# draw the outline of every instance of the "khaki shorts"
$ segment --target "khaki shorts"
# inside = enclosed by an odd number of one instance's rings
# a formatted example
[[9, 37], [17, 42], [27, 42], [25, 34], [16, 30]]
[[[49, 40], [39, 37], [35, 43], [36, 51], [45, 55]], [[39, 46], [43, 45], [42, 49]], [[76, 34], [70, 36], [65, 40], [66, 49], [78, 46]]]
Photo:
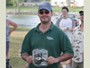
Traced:
[[72, 68], [83, 68], [84, 67], [83, 62], [77, 63], [73, 61], [72, 62]]

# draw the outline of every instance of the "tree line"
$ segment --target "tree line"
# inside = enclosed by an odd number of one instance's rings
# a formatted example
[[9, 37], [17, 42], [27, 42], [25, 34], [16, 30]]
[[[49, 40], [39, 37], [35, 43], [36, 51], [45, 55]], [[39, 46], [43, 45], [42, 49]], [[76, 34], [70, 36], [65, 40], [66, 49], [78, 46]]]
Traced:
[[6, 0], [6, 6], [16, 6], [20, 3], [29, 2], [35, 2], [48, 1], [52, 1], [50, 0]]

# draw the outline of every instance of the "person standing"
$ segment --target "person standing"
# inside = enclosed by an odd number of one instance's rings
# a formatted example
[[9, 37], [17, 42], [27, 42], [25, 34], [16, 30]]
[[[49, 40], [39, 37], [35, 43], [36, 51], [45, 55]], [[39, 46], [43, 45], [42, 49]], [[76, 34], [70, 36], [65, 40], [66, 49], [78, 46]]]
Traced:
[[[71, 43], [71, 40], [72, 32], [75, 27], [75, 23], [73, 19], [69, 17], [68, 18], [69, 9], [66, 7], [62, 7], [62, 11], [61, 9], [62, 13], [61, 17], [57, 20], [56, 25], [57, 26], [64, 31], [67, 35]], [[67, 64], [68, 64], [66, 67], [66, 63], [62, 62], [62, 64], [63, 68], [71, 68], [71, 60], [72, 59], [68, 60]]]
[[84, 11], [79, 11], [81, 23], [79, 26], [75, 27], [74, 31], [73, 29], [72, 40], [72, 44], [74, 52], [74, 57], [72, 59], [72, 68], [83, 68], [84, 66], [83, 67], [84, 59]]
[[70, 40], [71, 40], [72, 32], [75, 27], [75, 23], [73, 19], [69, 17], [68, 18], [69, 9], [66, 7], [62, 7], [62, 11], [61, 9], [62, 13], [61, 17], [57, 20], [56, 25], [57, 26], [63, 30], [67, 35]]
[[[6, 19], [6, 68], [9, 68], [9, 59], [10, 61], [9, 56], [9, 51], [10, 39], [9, 37], [13, 31], [15, 31], [17, 27], [17, 24], [14, 22], [8, 19]], [[9, 26], [13, 26], [13, 28], [9, 29]]]
[[[40, 49], [44, 50], [43, 49], [47, 50], [48, 54], [48, 56], [47, 60], [48, 66], [44, 67], [38, 67], [39, 68], [59, 68], [59, 64], [61, 61], [65, 61], [73, 57], [73, 51], [70, 41], [65, 33], [51, 22], [51, 18], [53, 15], [53, 11], [50, 3], [45, 1], [44, 2], [40, 2], [38, 10], [38, 15], [40, 19], [41, 23], [40, 23], [34, 28], [28, 32], [23, 41], [21, 49], [21, 56], [29, 65], [29, 67], [27, 68], [37, 68], [37, 66], [36, 66], [33, 64], [34, 60], [32, 59], [34, 59], [32, 55], [34, 53], [32, 53], [34, 49]], [[61, 57], [61, 52], [63, 52], [63, 54]], [[38, 56], [42, 55], [40, 54], [41, 55], [36, 55]], [[39, 57], [38, 59], [40, 59]], [[38, 61], [37, 63], [39, 63]]]

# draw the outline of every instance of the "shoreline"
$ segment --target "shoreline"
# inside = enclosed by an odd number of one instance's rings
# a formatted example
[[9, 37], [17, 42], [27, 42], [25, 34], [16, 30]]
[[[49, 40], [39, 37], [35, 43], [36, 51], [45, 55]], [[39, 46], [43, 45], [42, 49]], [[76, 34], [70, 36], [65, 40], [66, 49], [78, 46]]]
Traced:
[[[6, 10], [6, 14], [19, 14], [23, 15], [21, 14], [25, 15], [23, 14], [28, 15], [37, 15], [38, 12], [36, 11], [32, 11], [22, 10], [18, 11], [14, 10]], [[61, 12], [53, 12], [54, 16], [58, 16], [60, 13]]]

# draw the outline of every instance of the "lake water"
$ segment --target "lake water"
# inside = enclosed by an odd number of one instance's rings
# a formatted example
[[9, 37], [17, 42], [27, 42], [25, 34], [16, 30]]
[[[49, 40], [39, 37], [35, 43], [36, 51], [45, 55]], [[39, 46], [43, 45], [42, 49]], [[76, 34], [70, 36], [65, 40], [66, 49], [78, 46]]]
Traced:
[[[40, 23], [39, 17], [36, 15], [6, 15], [8, 16], [7, 19], [9, 19], [15, 22], [16, 24], [21, 25], [25, 25], [27, 27], [33, 28], [34, 27], [38, 24]], [[52, 19], [51, 19], [54, 24], [56, 23], [58, 16], [52, 16]]]

